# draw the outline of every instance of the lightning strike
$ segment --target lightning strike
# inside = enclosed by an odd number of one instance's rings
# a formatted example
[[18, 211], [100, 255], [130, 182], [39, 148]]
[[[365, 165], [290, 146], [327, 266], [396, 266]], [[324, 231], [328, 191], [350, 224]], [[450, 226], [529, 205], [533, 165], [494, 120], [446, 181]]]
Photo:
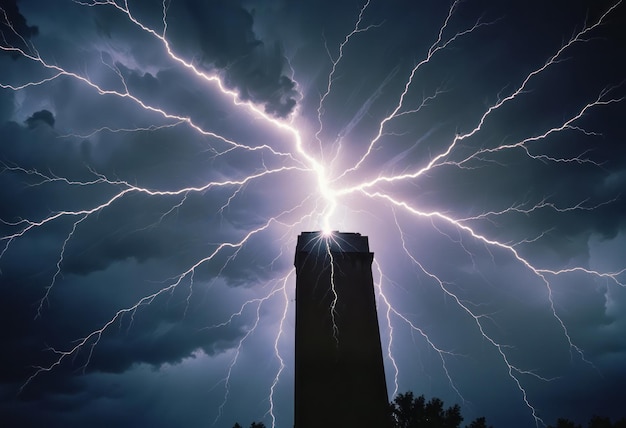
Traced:
[[[227, 86], [218, 70], [208, 72], [178, 54], [167, 37], [169, 2], [164, 0], [161, 6], [162, 29], [151, 28], [134, 15], [127, 0], [73, 1], [78, 7], [109, 8], [126, 17], [129, 23], [158, 42], [170, 60], [218, 92], [236, 108], [246, 111], [264, 124], [287, 135], [291, 145], [289, 151], [269, 144], [242, 143], [200, 125], [189, 116], [149, 103], [136, 93], [118, 66], [103, 63], [117, 78], [118, 89], [113, 89], [44, 58], [32, 42], [21, 36], [2, 9], [2, 22], [22, 43], [23, 47], [10, 45], [3, 36], [0, 45], [2, 51], [19, 56], [37, 66], [49, 76], [19, 83], [0, 83], [2, 89], [17, 92], [43, 86], [64, 79], [80, 84], [98, 95], [122, 100], [166, 122], [143, 127], [118, 127], [105, 125], [86, 133], [66, 134], [59, 137], [88, 139], [102, 133], [156, 132], [168, 128], [186, 126], [198, 134], [226, 144], [229, 148], [220, 150], [209, 146], [216, 156], [225, 157], [235, 152], [261, 152], [281, 161], [281, 166], [266, 166], [263, 159], [255, 171], [241, 177], [206, 182], [202, 185], [163, 190], [136, 185], [127, 180], [112, 179], [88, 167], [93, 179], [80, 181], [55, 172], [48, 173], [2, 162], [2, 172], [38, 179], [33, 187], [57, 183], [72, 187], [108, 186], [116, 191], [112, 196], [91, 206], [76, 210], [59, 210], [41, 218], [0, 219], [11, 231], [0, 238], [4, 243], [0, 256], [1, 261], [14, 242], [35, 230], [64, 218], [75, 219], [60, 247], [54, 272], [38, 304], [35, 318], [45, 317], [44, 309], [62, 276], [67, 247], [79, 232], [83, 223], [133, 195], [144, 195], [150, 198], [179, 197], [159, 218], [157, 224], [188, 203], [188, 196], [225, 188], [232, 189], [216, 211], [223, 217], [232, 203], [244, 197], [245, 187], [273, 176], [298, 173], [314, 184], [314, 193], [306, 195], [292, 207], [266, 219], [263, 223], [240, 234], [237, 240], [216, 243], [208, 255], [195, 261], [158, 290], [117, 311], [98, 328], [85, 335], [65, 350], [48, 349], [56, 358], [51, 364], [37, 367], [20, 387], [20, 392], [39, 377], [55, 369], [67, 360], [75, 360], [81, 351], [87, 350], [81, 369], [85, 371], [105, 332], [128, 315], [131, 324], [139, 310], [167, 293], [173, 293], [185, 280], [189, 281], [184, 317], [188, 311], [194, 290], [194, 275], [201, 266], [217, 262], [218, 257], [226, 257], [217, 269], [216, 278], [221, 276], [254, 238], [274, 226], [284, 229], [281, 242], [287, 249], [297, 225], [314, 223], [322, 232], [320, 241], [329, 255], [333, 300], [329, 310], [333, 319], [335, 340], [339, 340], [334, 317], [338, 297], [334, 287], [335, 266], [330, 246], [339, 208], [350, 203], [350, 198], [359, 197], [390, 209], [403, 253], [413, 266], [453, 302], [475, 327], [476, 331], [499, 355], [502, 366], [537, 426], [546, 425], [525, 384], [527, 376], [546, 383], [553, 379], [513, 363], [507, 346], [486, 331], [485, 321], [490, 315], [474, 308], [455, 293], [448, 283], [432, 272], [411, 251], [406, 241], [406, 232], [395, 215], [398, 210], [415, 220], [428, 219], [435, 230], [439, 222], [453, 227], [461, 237], [455, 241], [473, 260], [472, 252], [463, 244], [463, 239], [481, 243], [490, 251], [502, 251], [533, 275], [544, 287], [551, 314], [566, 340], [571, 354], [594, 366], [574, 340], [556, 308], [552, 287], [548, 278], [576, 273], [613, 282], [617, 286], [626, 287], [626, 268], [607, 272], [581, 266], [558, 268], [539, 267], [517, 247], [541, 240], [548, 231], [514, 244], [490, 237], [475, 226], [477, 222], [511, 214], [530, 215], [541, 210], [563, 213], [575, 211], [593, 211], [616, 202], [618, 197], [592, 203], [583, 197], [577, 204], [561, 205], [547, 198], [538, 202], [515, 203], [503, 209], [484, 211], [476, 215], [464, 217], [441, 211], [421, 209], [415, 201], [394, 193], [393, 184], [415, 184], [435, 170], [447, 167], [462, 169], [473, 168], [473, 162], [485, 162], [494, 154], [521, 149], [530, 160], [548, 163], [575, 163], [603, 167], [583, 152], [576, 156], [554, 156], [535, 151], [540, 143], [547, 145], [555, 134], [571, 131], [591, 138], [601, 135], [579, 124], [591, 111], [625, 101], [623, 96], [613, 95], [622, 85], [608, 87], [556, 126], [513, 143], [502, 143], [492, 147], [471, 148], [470, 155], [456, 156], [462, 143], [480, 134], [502, 105], [513, 103], [527, 93], [529, 83], [563, 60], [563, 55], [575, 45], [590, 42], [592, 34], [623, 1], [616, 2], [594, 22], [586, 25], [559, 48], [540, 66], [528, 73], [512, 92], [487, 107], [469, 132], [457, 134], [420, 167], [397, 175], [374, 170], [360, 182], [348, 183], [354, 172], [363, 170], [374, 151], [384, 145], [388, 124], [398, 118], [417, 114], [449, 89], [438, 88], [416, 105], [409, 103], [409, 93], [421, 70], [427, 68], [437, 54], [452, 47], [456, 42], [498, 22], [477, 20], [474, 24], [449, 36], [452, 18], [461, 6], [460, 0], [453, 2], [424, 58], [412, 67], [390, 112], [376, 123], [376, 132], [353, 165], [337, 172], [335, 160], [340, 157], [341, 140], [334, 142], [330, 148], [335, 156], [329, 163], [326, 159], [327, 147], [323, 138], [325, 105], [337, 82], [337, 69], [357, 35], [380, 29], [385, 23], [365, 24], [371, 0], [367, 0], [360, 9], [352, 29], [339, 44], [337, 54], [333, 56], [325, 42], [330, 67], [317, 109], [317, 129], [313, 136], [302, 136], [294, 115], [286, 119], [278, 119]], [[289, 308], [289, 290], [293, 269], [263, 295], [246, 301], [224, 321], [205, 328], [209, 330], [229, 327], [251, 307], [255, 309], [252, 324], [238, 340], [223, 379], [224, 393], [212, 425], [219, 421], [229, 399], [232, 375], [246, 342], [256, 331], [262, 318], [261, 309], [272, 297], [283, 296], [278, 328], [272, 344], [278, 367], [269, 386], [267, 414], [273, 427], [277, 426], [275, 395], [287, 362], [280, 350]], [[465, 402], [462, 387], [456, 383], [447, 358], [462, 356], [445, 349], [409, 316], [396, 309], [386, 283], [393, 282], [376, 260], [378, 303], [384, 310], [388, 334], [387, 358], [393, 369], [393, 397], [399, 392], [401, 366], [393, 353], [397, 322], [407, 327], [438, 355], [442, 370], [451, 389]], [[319, 154], [310, 152], [309, 139], [317, 143]], [[283, 255], [282, 247], [270, 267]], [[362, 119], [366, 110], [356, 115]], [[315, 210], [306, 212], [312, 203]]]
[[[495, 341], [491, 336], [486, 333], [480, 320], [485, 315], [476, 314], [469, 308], [467, 304], [461, 301], [457, 295], [447, 289], [445, 283], [435, 275], [426, 270], [422, 264], [412, 256], [406, 245], [403, 232], [394, 213], [394, 218], [399, 231], [403, 249], [409, 258], [424, 274], [437, 283], [439, 287], [443, 292], [454, 300], [457, 305], [461, 308], [474, 320], [481, 335], [485, 339], [496, 348], [507, 368], [508, 374], [515, 383], [522, 394], [523, 400], [530, 410], [536, 423], [540, 423], [545, 425], [544, 421], [537, 415], [537, 411], [528, 400], [527, 392], [514, 372], [528, 374], [530, 374], [544, 381], [549, 380], [531, 372], [522, 370], [510, 363], [506, 353], [504, 351], [505, 346]], [[443, 351], [437, 349], [422, 331], [418, 330], [429, 342], [430, 346], [439, 351], [442, 361], [444, 370], [452, 386], [457, 393], [462, 398], [459, 391], [454, 384], [445, 365], [445, 361], [443, 357]], [[404, 319], [411, 327], [417, 329], [408, 320]]]
[[443, 50], [459, 38], [469, 34], [481, 27], [493, 24], [493, 22], [484, 22], [478, 21], [473, 26], [468, 29], [458, 32], [443, 43], [443, 34], [447, 27], [450, 19], [460, 0], [456, 0], [450, 8], [447, 16], [439, 32], [438, 38], [431, 46], [428, 51], [426, 58], [417, 63], [413, 68], [405, 84], [404, 89], [399, 98], [399, 100], [392, 112], [380, 122], [376, 136], [371, 140], [367, 149], [353, 167], [347, 169], [336, 178], [339, 179], [353, 171], [356, 171], [366, 160], [372, 152], [375, 146], [380, 140], [383, 135], [384, 128], [387, 123], [393, 119], [410, 112], [400, 112], [404, 104], [404, 100], [408, 93], [414, 78], [419, 69], [429, 63], [434, 54], [439, 51]]
[[274, 411], [275, 407], [275, 403], [274, 399], [277, 386], [280, 380], [281, 375], [286, 366], [285, 362], [279, 349], [279, 344], [284, 332], [284, 327], [287, 317], [289, 305], [289, 300], [287, 292], [288, 279], [293, 275], [294, 269], [286, 275], [282, 281], [282, 285], [281, 289], [283, 296], [283, 312], [280, 320], [278, 332], [275, 338], [274, 345], [274, 353], [279, 362], [279, 368], [275, 375], [270, 388], [269, 401], [270, 405], [267, 413], [270, 415], [272, 422], [272, 426], [276, 426], [276, 417]]
[[330, 241], [333, 237], [325, 236], [324, 239], [324, 243], [326, 252], [329, 258], [330, 274], [330, 281], [331, 289], [333, 296], [332, 301], [330, 307], [330, 311], [331, 319], [333, 327], [333, 336], [336, 342], [337, 346], [339, 346], [339, 341], [338, 336], [339, 332], [337, 327], [336, 318], [337, 313], [336, 308], [338, 301], [338, 295], [335, 286], [335, 266], [334, 257], [330, 245]]
[[41, 317], [42, 312], [44, 304], [48, 302], [50, 293], [56, 282], [58, 277], [61, 275], [61, 268], [63, 261], [66, 248], [68, 243], [74, 234], [79, 223], [85, 220], [88, 216], [88, 214], [84, 214], [80, 219], [73, 223], [71, 231], [68, 234], [62, 245], [59, 258], [56, 264], [56, 270], [49, 285], [45, 289], [44, 295], [41, 299], [37, 308], [37, 312], [35, 318]]
[[331, 92], [335, 73], [338, 65], [344, 54], [343, 49], [349, 42], [352, 37], [359, 33], [365, 32], [380, 25], [373, 24], [363, 28], [361, 26], [364, 14], [370, 3], [370, 0], [367, 0], [360, 11], [356, 22], [352, 31], [345, 36], [344, 40], [340, 43], [337, 57], [334, 60], [326, 42], [325, 45], [326, 51], [332, 64], [330, 73], [328, 75], [326, 91], [324, 93], [320, 98], [319, 105], [317, 109], [318, 129], [315, 134], [315, 138], [318, 142], [321, 161], [324, 163], [324, 145], [320, 136], [323, 129], [323, 106], [326, 99]]
[[[223, 400], [218, 409], [217, 415], [212, 425], [213, 427], [218, 422], [222, 415], [224, 407], [227, 403], [230, 392], [230, 379], [234, 368], [238, 360], [244, 343], [255, 331], [260, 321], [261, 317], [260, 312], [262, 305], [274, 295], [281, 291], [284, 293], [285, 286], [283, 280], [283, 286], [276, 288], [262, 298], [256, 299], [256, 308], [254, 322], [252, 326], [248, 329], [243, 337], [239, 341], [235, 350], [235, 354], [228, 367], [227, 373], [223, 381], [225, 390]], [[284, 364], [277, 349], [277, 344], [280, 337], [280, 330], [274, 343], [277, 356], [280, 362], [280, 367], [278, 371], [277, 379], [284, 368]], [[270, 407], [268, 411], [272, 416], [273, 421], [275, 421], [273, 415], [273, 399], [272, 401], [274, 387], [278, 380], [275, 380], [270, 389]], [[237, 314], [241, 314], [245, 306], [253, 302], [247, 300]], [[233, 321], [234, 314], [226, 323], [222, 323], [220, 326], [226, 325]], [[283, 313], [283, 320], [285, 315]]]

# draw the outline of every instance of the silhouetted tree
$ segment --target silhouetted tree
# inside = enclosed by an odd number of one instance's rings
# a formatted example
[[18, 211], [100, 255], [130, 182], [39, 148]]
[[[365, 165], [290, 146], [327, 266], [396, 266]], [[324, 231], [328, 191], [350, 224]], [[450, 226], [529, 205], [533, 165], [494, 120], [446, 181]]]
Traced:
[[550, 426], [547, 428], [582, 428], [581, 425], [577, 424], [572, 421], [568, 419], [563, 418], [559, 418], [555, 427]]
[[[589, 422], [588, 427], [591, 428], [614, 428], [614, 426], [611, 422], [610, 418], [594, 415]], [[616, 422], [620, 424], [620, 421]]]
[[621, 418], [613, 424], [613, 428], [626, 428], [626, 418]]
[[443, 401], [435, 397], [426, 403], [424, 395], [414, 398], [413, 392], [409, 392], [398, 395], [391, 404], [392, 419], [394, 428], [458, 428], [463, 419], [460, 413], [460, 407], [455, 405], [444, 410]]
[[[626, 428], [626, 418], [622, 418], [618, 420], [614, 423], [612, 423], [610, 418], [598, 416], [596, 415], [591, 418], [588, 423], [587, 428]], [[568, 419], [562, 418], [558, 418], [556, 426], [550, 426], [547, 428], [582, 428], [581, 424], [577, 424]]]
[[[266, 428], [266, 426], [261, 422], [252, 422], [250, 426], [250, 428]], [[244, 428], [238, 423], [234, 423], [236, 424], [232, 427], [235, 428]]]
[[[459, 428], [463, 418], [458, 405], [451, 406], [444, 410], [444, 402], [438, 398], [433, 398], [427, 403], [423, 395], [415, 398], [412, 392], [409, 392], [397, 395], [392, 403], [390, 403], [390, 412], [392, 421], [391, 426], [394, 428]], [[479, 417], [464, 428], [493, 428], [487, 426], [485, 417]]]
[[469, 426], [466, 426], [466, 428], [494, 428], [491, 426], [487, 426], [485, 417], [480, 417], [471, 422]]

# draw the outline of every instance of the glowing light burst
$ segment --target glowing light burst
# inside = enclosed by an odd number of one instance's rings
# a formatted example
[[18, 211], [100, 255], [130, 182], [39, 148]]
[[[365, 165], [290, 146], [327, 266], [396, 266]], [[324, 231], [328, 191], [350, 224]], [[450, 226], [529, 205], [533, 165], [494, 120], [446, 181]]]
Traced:
[[[114, 78], [95, 77], [50, 58], [16, 28], [3, 9], [0, 17], [7, 32], [0, 40], [0, 49], [27, 62], [41, 74], [31, 80], [0, 81], [0, 88], [18, 94], [68, 80], [107, 101], [111, 99], [130, 105], [154, 123], [136, 126], [103, 124], [91, 129], [65, 132], [57, 138], [76, 142], [111, 134], [121, 138], [185, 128], [205, 140], [211, 161], [228, 163], [251, 155], [253, 167], [226, 168], [200, 184], [146, 186], [88, 164], [79, 174], [23, 165], [2, 158], [2, 175], [24, 178], [28, 189], [87, 190], [103, 198], [88, 198], [78, 209], [74, 200], [62, 209], [45, 208], [49, 214], [18, 214], [3, 219], [1, 262], [23, 238], [67, 220], [69, 227], [60, 239], [52, 273], [32, 316], [43, 320], [57, 288], [62, 285], [68, 249], [88, 225], [106, 212], [139, 197], [165, 202], [152, 220], [125, 233], [143, 232], [167, 222], [198, 197], [213, 196], [214, 215], [225, 224], [234, 223], [229, 210], [236, 211], [250, 186], [263, 185], [273, 179], [298, 180], [307, 191], [284, 198], [289, 202], [268, 214], [264, 210], [253, 216], [256, 220], [230, 231], [231, 236], [212, 231], [215, 241], [202, 257], [185, 257], [184, 265], [162, 284], [129, 303], [125, 301], [98, 326], [68, 346], [63, 344], [48, 349], [53, 359], [34, 368], [19, 387], [23, 391], [40, 378], [68, 364], [87, 370], [105, 334], [115, 334], [115, 326], [126, 324], [129, 332], [144, 308], [174, 295], [185, 286], [183, 320], [188, 316], [194, 296], [224, 285], [219, 282], [257, 240], [276, 240], [273, 256], [264, 266], [274, 279], [253, 281], [256, 297], [242, 296], [234, 311], [198, 331], [208, 333], [231, 328], [239, 329], [231, 344], [231, 357], [212, 391], [222, 388], [223, 394], [212, 416], [214, 425], [221, 423], [242, 351], [263, 326], [264, 310], [275, 312], [270, 348], [275, 360], [267, 390], [266, 417], [270, 418], [272, 427], [292, 424], [277, 413], [277, 396], [285, 370], [289, 369], [287, 328], [294, 273], [289, 266], [297, 233], [303, 229], [319, 229], [331, 261], [331, 277], [335, 272], [329, 244], [338, 225], [369, 224], [355, 218], [371, 216], [397, 238], [394, 244], [424, 288], [433, 287], [450, 302], [492, 351], [536, 425], [546, 425], [541, 408], [533, 401], [534, 382], [551, 382], [555, 377], [540, 374], [517, 359], [509, 343], [493, 330], [497, 318], [483, 309], [452, 281], [428, 265], [411, 245], [412, 228], [428, 223], [443, 241], [450, 240], [472, 259], [473, 270], [481, 271], [474, 259], [484, 256], [474, 247], [482, 246], [493, 261], [504, 257], [543, 286], [551, 321], [559, 328], [570, 355], [594, 368], [594, 364], [572, 335], [555, 299], [552, 280], [573, 274], [625, 288], [626, 267], [607, 271], [580, 264], [545, 267], [524, 248], [549, 236], [551, 229], [515, 240], [504, 238], [484, 223], [498, 225], [498, 219], [513, 215], [529, 216], [548, 211], [556, 215], [574, 212], [592, 212], [619, 202], [620, 194], [597, 201], [582, 195], [575, 204], [546, 196], [538, 201], [520, 194], [522, 200], [477, 213], [458, 213], [432, 208], [400, 186], [416, 186], [445, 171], [466, 172], [510, 162], [506, 156], [522, 151], [525, 161], [550, 165], [569, 164], [603, 168], [586, 147], [574, 154], [555, 154], [548, 149], [554, 136], [568, 132], [587, 138], [598, 137], [601, 133], [586, 129], [583, 120], [589, 114], [624, 101], [623, 85], [614, 81], [557, 123], [535, 129], [533, 134], [495, 144], [472, 144], [500, 112], [522, 99], [541, 76], [565, 61], [575, 47], [591, 42], [595, 32], [623, 2], [617, 1], [553, 51], [543, 63], [535, 67], [480, 112], [465, 132], [458, 132], [431, 149], [430, 158], [398, 166], [399, 173], [375, 167], [380, 151], [389, 145], [385, 139], [403, 134], [394, 128], [396, 122], [417, 116], [450, 90], [439, 87], [416, 104], [411, 94], [421, 74], [434, 60], [460, 42], [499, 24], [505, 17], [489, 21], [481, 19], [455, 31], [455, 16], [464, 3], [453, 1], [423, 58], [413, 62], [396, 94], [361, 146], [344, 148], [344, 135], [329, 144], [325, 135], [326, 105], [341, 82], [339, 72], [354, 40], [383, 28], [387, 24], [368, 15], [372, 0], [363, 3], [334, 55], [332, 45], [324, 44], [330, 63], [325, 86], [316, 106], [313, 126], [297, 110], [289, 119], [278, 119], [228, 86], [221, 70], [208, 70], [178, 52], [168, 33], [169, 1], [161, 2], [160, 28], [147, 24], [125, 0], [74, 1], [76, 7], [100, 9], [124, 18], [127, 25], [148, 38], [167, 56], [168, 66], [180, 68], [228, 106], [258, 126], [271, 129], [278, 141], [243, 142], [214, 125], [206, 125], [197, 112], [183, 112], [144, 94], [125, 65], [100, 58], [101, 73], [110, 72]], [[394, 396], [400, 391], [405, 363], [396, 353], [402, 328], [437, 355], [439, 368], [456, 397], [471, 405], [451, 365], [467, 355], [441, 343], [422, 316], [416, 316], [393, 296], [395, 289], [411, 287], [401, 283], [382, 250], [375, 263], [379, 311], [387, 356], [388, 376]], [[361, 109], [348, 127], [352, 129], [369, 111]], [[405, 160], [411, 149], [401, 148], [394, 159]], [[210, 266], [213, 271], [209, 280], [199, 280]], [[316, 128], [308, 135], [303, 133], [304, 124]], [[329, 311], [334, 320], [337, 294]], [[396, 68], [389, 76], [396, 78], [401, 72]], [[366, 103], [370, 108], [378, 94]]]

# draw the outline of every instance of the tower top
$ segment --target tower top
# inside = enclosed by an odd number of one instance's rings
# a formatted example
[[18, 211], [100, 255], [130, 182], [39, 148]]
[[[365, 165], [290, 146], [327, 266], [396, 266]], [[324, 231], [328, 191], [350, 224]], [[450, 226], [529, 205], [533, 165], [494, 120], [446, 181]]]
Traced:
[[369, 245], [367, 236], [363, 236], [359, 233], [350, 233], [334, 231], [328, 235], [320, 231], [314, 231], [310, 232], [302, 232], [298, 237], [297, 247], [296, 252], [316, 252], [320, 250], [327, 251], [327, 242], [331, 252], [352, 253], [370, 253]]

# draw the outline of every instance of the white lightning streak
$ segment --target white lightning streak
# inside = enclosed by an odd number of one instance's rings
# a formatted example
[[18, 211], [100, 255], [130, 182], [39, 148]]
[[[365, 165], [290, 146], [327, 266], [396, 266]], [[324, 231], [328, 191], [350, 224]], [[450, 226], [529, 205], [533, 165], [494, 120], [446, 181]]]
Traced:
[[364, 14], [370, 3], [370, 0], [367, 0], [360, 10], [357, 20], [352, 31], [345, 36], [344, 40], [340, 43], [337, 57], [334, 59], [328, 48], [327, 44], [325, 44], [326, 50], [332, 64], [330, 72], [328, 76], [326, 90], [320, 98], [319, 105], [317, 110], [318, 116], [318, 129], [315, 135], [315, 137], [319, 145], [320, 157], [323, 164], [324, 164], [324, 153], [323, 144], [320, 135], [323, 129], [323, 108], [324, 102], [331, 92], [334, 77], [338, 64], [342, 60], [344, 53], [344, 48], [355, 35], [359, 33], [365, 32], [380, 25], [373, 24], [363, 28], [361, 26]]
[[460, 0], [456, 0], [450, 8], [447, 16], [439, 32], [439, 36], [435, 42], [430, 47], [426, 57], [416, 65], [411, 71], [399, 100], [392, 112], [380, 122], [376, 136], [372, 139], [366, 151], [353, 167], [347, 169], [336, 178], [338, 180], [353, 171], [357, 170], [365, 161], [371, 153], [374, 147], [379, 141], [383, 135], [383, 131], [386, 124], [393, 119], [407, 113], [405, 112], [399, 112], [404, 105], [405, 96], [406, 97], [417, 72], [422, 66], [429, 63], [434, 54], [444, 49], [459, 38], [472, 32], [481, 27], [493, 24], [493, 22], [484, 22], [478, 21], [473, 26], [468, 29], [458, 32], [446, 41], [442, 43], [443, 33], [447, 27], [451, 17]]
[[[566, 43], [540, 67], [529, 73], [516, 90], [509, 95], [501, 99], [487, 109], [480, 118], [477, 125], [468, 133], [457, 134], [447, 148], [432, 158], [427, 165], [412, 173], [390, 176], [381, 176], [367, 182], [359, 183], [358, 185], [341, 189], [336, 192], [337, 196], [348, 194], [370, 187], [382, 182], [404, 181], [417, 178], [432, 170], [435, 166], [446, 164], [460, 165], [462, 162], [445, 161], [459, 142], [472, 136], [481, 131], [487, 118], [505, 104], [515, 99], [524, 92], [529, 81], [534, 77], [545, 71], [549, 67], [557, 63], [562, 53], [574, 44], [587, 41], [584, 36], [600, 25], [606, 18], [621, 2], [621, 0], [610, 8], [592, 25], [585, 27]], [[546, 137], [550, 134], [558, 131], [571, 128], [571, 123], [581, 117], [589, 108], [599, 105], [605, 105], [621, 101], [623, 98], [603, 100], [608, 90], [603, 90], [595, 101], [585, 106], [579, 113], [559, 127], [554, 128], [548, 131], [543, 135], [531, 138], [512, 146], [525, 148], [525, 143], [532, 140], [536, 141]], [[393, 118], [402, 105], [404, 95], [408, 90], [414, 76], [413, 72], [407, 82], [402, 96], [394, 111], [381, 122], [378, 134], [370, 144], [367, 151], [354, 167], [346, 170], [339, 178], [356, 169], [363, 163], [381, 137], [384, 124]], [[477, 23], [474, 27], [464, 32], [458, 33], [441, 46], [437, 46], [437, 42], [432, 46], [428, 57], [417, 65], [414, 72], [420, 65], [428, 62], [433, 53], [451, 43], [455, 38], [472, 31], [480, 25], [488, 25], [484, 23]], [[504, 146], [493, 149], [481, 151], [482, 152], [490, 152], [502, 150], [510, 146]]]

